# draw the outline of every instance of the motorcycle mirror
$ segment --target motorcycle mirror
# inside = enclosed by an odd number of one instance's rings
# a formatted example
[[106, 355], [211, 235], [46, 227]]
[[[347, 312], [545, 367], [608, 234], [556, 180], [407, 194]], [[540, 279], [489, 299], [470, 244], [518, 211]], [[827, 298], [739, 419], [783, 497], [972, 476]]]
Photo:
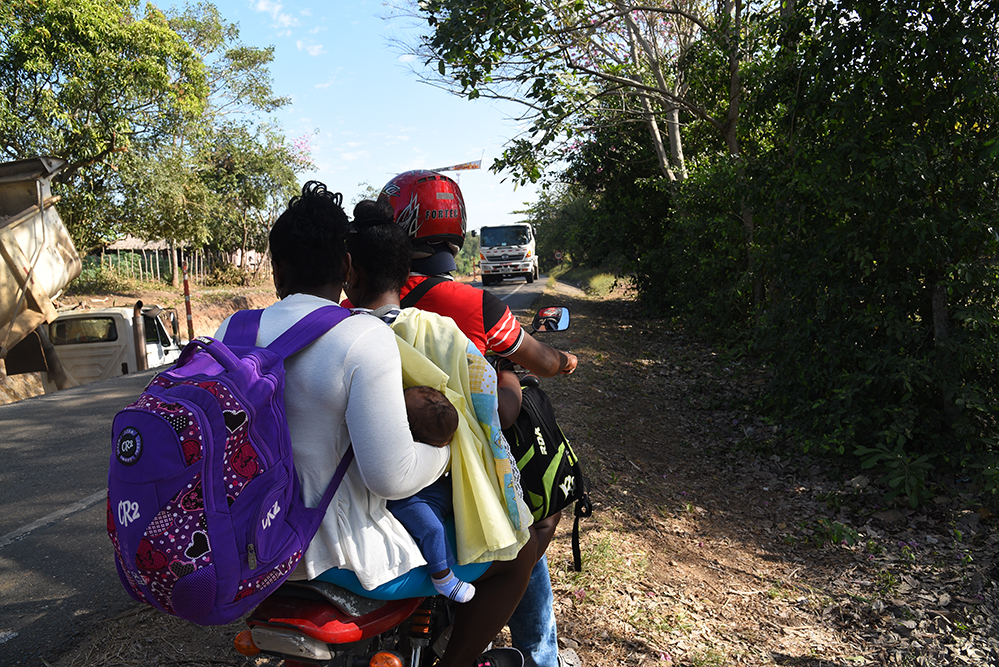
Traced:
[[538, 311], [532, 323], [532, 328], [536, 332], [565, 331], [569, 326], [570, 317], [568, 309], [561, 307], [546, 307]]

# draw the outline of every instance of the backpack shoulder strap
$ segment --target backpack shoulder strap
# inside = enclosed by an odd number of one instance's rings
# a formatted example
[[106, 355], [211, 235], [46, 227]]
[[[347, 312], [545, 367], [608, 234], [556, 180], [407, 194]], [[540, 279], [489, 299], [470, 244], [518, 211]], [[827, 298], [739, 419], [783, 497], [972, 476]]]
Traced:
[[337, 305], [331, 305], [318, 308], [301, 319], [270, 344], [266, 348], [286, 358], [298, 352], [316, 340], [350, 315], [350, 311]]
[[401, 300], [400, 305], [403, 308], [414, 307], [421, 298], [435, 286], [448, 281], [448, 279], [440, 276], [431, 276], [417, 285], [414, 289], [407, 293], [405, 297]]
[[329, 506], [345, 475], [348, 468], [355, 456], [352, 444], [349, 444], [345, 453], [341, 459], [329, 484], [316, 509], [321, 511], [318, 514], [318, 521], [315, 521], [314, 530], [318, 531], [319, 525], [325, 515], [326, 510]]
[[243, 310], [235, 312], [230, 318], [225, 335], [222, 342], [227, 346], [237, 346], [250, 347], [255, 346], [262, 310], [257, 308], [256, 310]]

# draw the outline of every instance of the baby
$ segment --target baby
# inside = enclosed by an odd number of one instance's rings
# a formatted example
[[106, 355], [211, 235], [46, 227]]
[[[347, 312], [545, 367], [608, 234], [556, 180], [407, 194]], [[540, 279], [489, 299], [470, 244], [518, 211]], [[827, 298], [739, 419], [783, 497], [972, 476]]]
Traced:
[[415, 386], [404, 389], [404, 395], [410, 428], [415, 440], [438, 447], [447, 446], [451, 441], [459, 423], [458, 412], [442, 392], [427, 386]]
[[[461, 603], [471, 600], [475, 592], [474, 585], [457, 578], [448, 566], [448, 549], [445, 535], [444, 518], [453, 511], [451, 477], [443, 476], [411, 497], [388, 502], [388, 508], [413, 537], [427, 562], [434, 587], [440, 594]], [[415, 386], [403, 390], [410, 427], [415, 440], [438, 447], [448, 446], [458, 427], [459, 419], [457, 411], [448, 399], [438, 390], [425, 386]]]

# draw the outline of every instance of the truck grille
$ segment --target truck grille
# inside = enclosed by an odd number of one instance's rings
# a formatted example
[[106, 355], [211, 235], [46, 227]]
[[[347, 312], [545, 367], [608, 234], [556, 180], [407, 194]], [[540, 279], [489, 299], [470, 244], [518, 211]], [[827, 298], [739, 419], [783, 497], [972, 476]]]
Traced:
[[503, 253], [487, 255], [487, 259], [491, 261], [519, 261], [523, 260], [525, 256], [525, 252], [511, 252], [509, 253]]

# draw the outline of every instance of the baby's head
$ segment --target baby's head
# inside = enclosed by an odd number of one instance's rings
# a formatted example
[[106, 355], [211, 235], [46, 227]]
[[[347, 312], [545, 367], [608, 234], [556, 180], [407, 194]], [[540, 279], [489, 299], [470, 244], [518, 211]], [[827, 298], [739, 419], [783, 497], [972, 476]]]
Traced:
[[415, 440], [439, 447], [443, 447], [449, 444], [458, 426], [458, 412], [442, 392], [427, 386], [414, 386], [404, 390], [404, 394], [411, 431]]

